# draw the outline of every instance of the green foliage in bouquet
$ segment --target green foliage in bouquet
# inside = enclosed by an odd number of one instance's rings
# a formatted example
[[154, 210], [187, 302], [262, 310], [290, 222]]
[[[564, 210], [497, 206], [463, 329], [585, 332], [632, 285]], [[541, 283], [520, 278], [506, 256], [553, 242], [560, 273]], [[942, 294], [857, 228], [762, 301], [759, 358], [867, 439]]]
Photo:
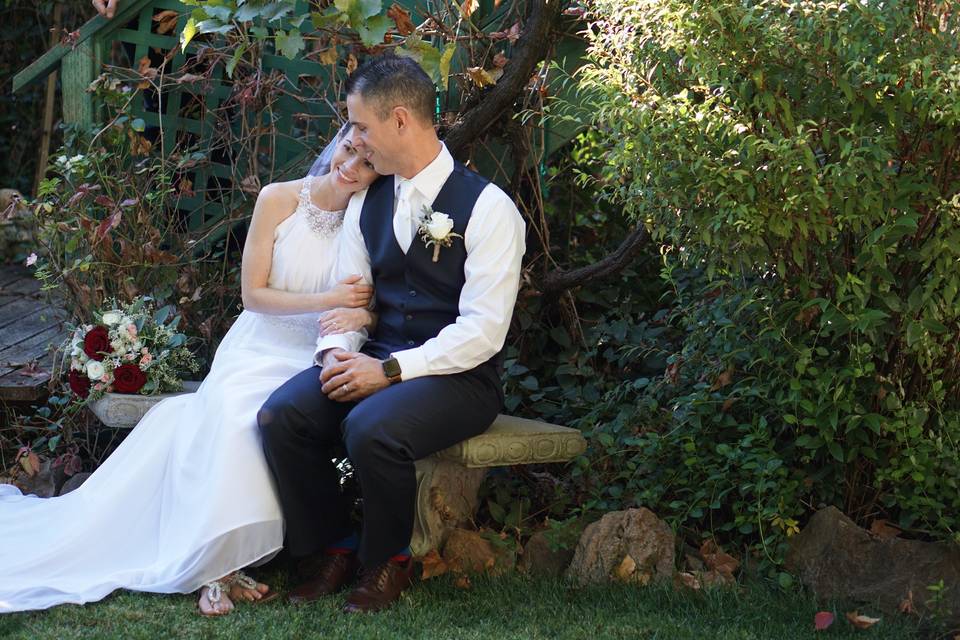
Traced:
[[[948, 538], [960, 532], [960, 360], [956, 349], [960, 326], [960, 16], [945, 2], [856, 3], [707, 0], [595, 0], [591, 3], [590, 62], [575, 79], [583, 102], [553, 112], [589, 125], [600, 139], [597, 163], [582, 173], [580, 181], [650, 229], [663, 257], [664, 307], [655, 317], [634, 314], [618, 336], [615, 322], [565, 353], [564, 375], [574, 377], [610, 357], [620, 361], [622, 374], [588, 382], [595, 392], [593, 408], [561, 403], [572, 421], [588, 433], [593, 448], [581, 464], [585, 508], [607, 509], [643, 503], [683, 529], [760, 545], [777, 561], [784, 541], [815, 507], [834, 503], [866, 525], [880, 517], [892, 519], [914, 535]], [[651, 376], [648, 364], [666, 356], [665, 366]]]
[[182, 390], [182, 376], [188, 372], [195, 373], [199, 368], [197, 360], [186, 346], [187, 336], [177, 331], [181, 318], [170, 305], [155, 310], [151, 298], [139, 297], [130, 303], [121, 305], [111, 302], [94, 314], [93, 323], [76, 327], [62, 349], [69, 359], [68, 383], [73, 394], [80, 400], [95, 400], [107, 392], [151, 394]]

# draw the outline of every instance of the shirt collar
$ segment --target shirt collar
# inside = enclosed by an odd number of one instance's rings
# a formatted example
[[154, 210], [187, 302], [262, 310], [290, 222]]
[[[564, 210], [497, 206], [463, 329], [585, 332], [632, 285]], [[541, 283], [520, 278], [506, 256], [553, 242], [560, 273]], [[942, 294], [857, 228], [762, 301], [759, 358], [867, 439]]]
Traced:
[[395, 174], [395, 195], [399, 197], [400, 185], [406, 182], [411, 183], [411, 195], [415, 190], [425, 199], [428, 204], [433, 202], [454, 168], [454, 161], [445, 144], [441, 142], [441, 148], [437, 156], [430, 163], [409, 180]]

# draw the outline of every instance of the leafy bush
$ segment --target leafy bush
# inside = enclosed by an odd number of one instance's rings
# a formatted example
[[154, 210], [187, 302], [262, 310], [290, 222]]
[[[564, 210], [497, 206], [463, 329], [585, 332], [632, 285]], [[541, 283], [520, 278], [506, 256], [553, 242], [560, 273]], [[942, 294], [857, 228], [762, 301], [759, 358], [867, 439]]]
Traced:
[[[644, 504], [689, 532], [711, 532], [764, 548], [776, 562], [784, 542], [813, 508], [834, 503], [865, 524], [884, 516], [919, 535], [946, 537], [960, 531], [958, 478], [960, 444], [960, 297], [960, 177], [957, 136], [960, 125], [960, 19], [948, 3], [914, 2], [876, 3], [666, 0], [595, 0], [591, 3], [590, 62], [575, 79], [582, 101], [554, 113], [589, 124], [600, 144], [580, 180], [649, 229], [663, 254], [663, 280], [670, 288], [657, 315], [627, 312], [596, 327], [554, 372], [562, 388], [567, 374], [584, 375], [583, 390], [593, 389], [592, 407], [563, 401], [567, 419], [587, 432], [592, 450], [580, 463], [585, 510]], [[559, 391], [528, 405], [539, 412], [565, 396]], [[666, 366], [653, 375], [641, 370], [666, 353]], [[620, 373], [595, 369], [603, 361], [622, 365]]]

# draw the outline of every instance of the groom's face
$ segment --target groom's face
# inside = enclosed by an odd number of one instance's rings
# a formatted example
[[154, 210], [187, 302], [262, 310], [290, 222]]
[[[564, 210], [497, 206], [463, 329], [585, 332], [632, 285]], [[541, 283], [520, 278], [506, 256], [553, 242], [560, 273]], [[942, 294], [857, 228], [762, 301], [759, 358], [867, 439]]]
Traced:
[[403, 157], [402, 127], [393, 112], [385, 119], [381, 120], [375, 105], [367, 103], [358, 93], [347, 95], [347, 104], [349, 119], [353, 125], [350, 134], [351, 142], [361, 153], [365, 153], [367, 158], [378, 174], [385, 175], [396, 173], [398, 161]]

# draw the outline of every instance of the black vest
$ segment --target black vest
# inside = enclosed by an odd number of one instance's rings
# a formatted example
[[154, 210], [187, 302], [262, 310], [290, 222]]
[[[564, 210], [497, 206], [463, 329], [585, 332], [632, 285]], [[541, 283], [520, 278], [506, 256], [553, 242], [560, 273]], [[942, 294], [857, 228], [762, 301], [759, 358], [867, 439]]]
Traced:
[[[432, 262], [433, 247], [427, 247], [419, 234], [415, 234], [407, 253], [403, 252], [396, 239], [393, 224], [395, 185], [393, 176], [383, 176], [370, 186], [363, 202], [359, 221], [363, 239], [369, 254], [376, 301], [376, 309], [379, 314], [378, 325], [361, 351], [381, 359], [387, 358], [391, 352], [417, 347], [435, 336], [446, 326], [454, 323], [459, 315], [459, 299], [465, 280], [464, 267], [467, 255], [463, 237], [453, 238], [451, 247], [441, 247], [438, 262]], [[463, 236], [475, 204], [488, 181], [456, 161], [453, 170], [431, 206], [433, 211], [447, 214], [454, 222], [453, 232]], [[423, 211], [413, 211], [414, 216], [422, 215]]]

